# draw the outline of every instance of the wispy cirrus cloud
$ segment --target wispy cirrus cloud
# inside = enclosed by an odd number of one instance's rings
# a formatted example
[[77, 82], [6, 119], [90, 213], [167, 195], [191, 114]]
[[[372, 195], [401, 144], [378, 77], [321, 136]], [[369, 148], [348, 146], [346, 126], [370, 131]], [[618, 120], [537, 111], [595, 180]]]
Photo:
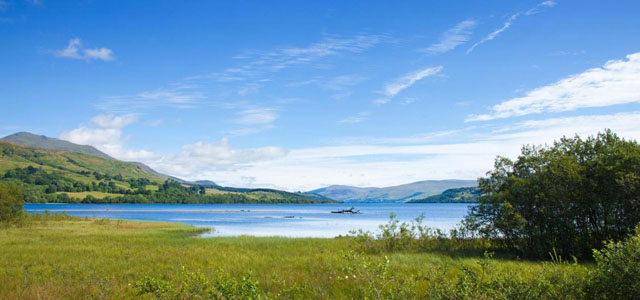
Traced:
[[278, 117], [278, 115], [273, 108], [249, 108], [238, 112], [237, 115], [238, 116], [234, 121], [234, 123], [245, 125], [265, 125], [270, 124], [275, 121]]
[[236, 136], [243, 136], [258, 133], [275, 127], [273, 123], [279, 118], [279, 116], [276, 109], [267, 107], [262, 107], [248, 106], [236, 112], [236, 117], [231, 122], [239, 127], [225, 131], [225, 133]]
[[611, 60], [605, 63], [603, 67], [593, 68], [579, 74], [573, 75], [549, 85], [537, 88], [528, 92], [522, 97], [510, 99], [492, 107], [492, 112], [488, 114], [474, 115], [469, 116], [465, 121], [483, 121], [538, 113], [570, 111], [581, 108], [594, 107], [602, 107], [636, 102], [640, 102], [640, 52], [626, 55], [626, 59], [618, 60]]
[[438, 66], [434, 67], [430, 67], [418, 70], [405, 75], [390, 82], [385, 84], [384, 88], [380, 93], [386, 96], [373, 101], [378, 104], [385, 104], [389, 102], [392, 98], [402, 91], [410, 87], [418, 81], [423, 79], [427, 77], [433, 76], [441, 72], [443, 68], [442, 66]]
[[338, 123], [349, 124], [361, 123], [362, 122], [367, 120], [371, 114], [371, 112], [367, 111], [363, 111], [365, 112], [360, 112], [352, 116], [351, 116], [339, 121]]
[[518, 13], [510, 16], [507, 20], [503, 25], [503, 26], [495, 30], [488, 35], [486, 37], [472, 45], [467, 51], [466, 53], [469, 54], [478, 46], [486, 42], [490, 41], [494, 39], [503, 32], [511, 26], [512, 22], [516, 20], [520, 15], [520, 13]]
[[97, 60], [110, 61], [115, 59], [112, 49], [102, 47], [98, 48], [87, 48], [83, 47], [81, 40], [76, 38], [70, 40], [66, 48], [60, 50], [54, 51], [54, 54], [59, 57], [81, 60]]
[[467, 42], [472, 34], [472, 29], [476, 26], [477, 22], [474, 20], [470, 19], [461, 22], [456, 25], [443, 33], [440, 39], [437, 43], [431, 45], [424, 50], [431, 54], [439, 54], [444, 53], [450, 51], [454, 49], [458, 46]]
[[531, 15], [536, 14], [542, 11], [542, 8], [549, 8], [555, 6], [557, 2], [551, 1], [543, 1], [534, 7], [524, 12], [519, 12], [511, 15], [504, 23], [501, 27], [495, 30], [490, 33], [485, 37], [471, 46], [466, 52], [466, 54], [470, 54], [477, 47], [482, 44], [492, 40], [499, 36], [502, 33], [509, 28], [510, 28], [514, 21], [522, 15], [528, 16]]
[[556, 6], [558, 4], [554, 1], [543, 1], [536, 6], [530, 9], [525, 12], [525, 15], [531, 15], [536, 14], [542, 11], [543, 8], [548, 8]]
[[172, 87], [149, 91], [144, 91], [136, 94], [104, 97], [100, 99], [96, 106], [98, 108], [108, 112], [116, 112], [120, 113], [127, 112], [137, 112], [141, 110], [145, 110], [160, 107], [166, 107], [183, 109], [187, 109], [202, 105], [206, 97], [198, 86], [190, 85], [176, 85]]
[[386, 35], [359, 34], [351, 37], [346, 37], [335, 35], [327, 35], [320, 40], [305, 47], [282, 47], [269, 51], [264, 52], [258, 51], [252, 51], [236, 57], [237, 59], [247, 61], [236, 67], [229, 68], [221, 72], [216, 72], [201, 76], [195, 76], [187, 78], [192, 80], [205, 79], [210, 79], [222, 82], [230, 82], [247, 80], [262, 75], [279, 71], [286, 68], [304, 64], [310, 64], [317, 61], [322, 58], [343, 54], [354, 53], [361, 53], [389, 39]]

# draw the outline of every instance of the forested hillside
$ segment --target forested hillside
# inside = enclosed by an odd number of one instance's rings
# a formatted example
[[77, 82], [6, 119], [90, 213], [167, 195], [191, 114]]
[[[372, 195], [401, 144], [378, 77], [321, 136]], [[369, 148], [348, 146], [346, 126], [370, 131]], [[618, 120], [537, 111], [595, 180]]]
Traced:
[[149, 171], [137, 164], [108, 159], [76, 152], [30, 147], [0, 140], [0, 181], [19, 188], [22, 192], [26, 203], [71, 203], [75, 202], [90, 203], [304, 203], [333, 202], [329, 199], [317, 196], [311, 197], [301, 194], [268, 189], [259, 189], [225, 190], [221, 188], [182, 184], [173, 180], [167, 180]]

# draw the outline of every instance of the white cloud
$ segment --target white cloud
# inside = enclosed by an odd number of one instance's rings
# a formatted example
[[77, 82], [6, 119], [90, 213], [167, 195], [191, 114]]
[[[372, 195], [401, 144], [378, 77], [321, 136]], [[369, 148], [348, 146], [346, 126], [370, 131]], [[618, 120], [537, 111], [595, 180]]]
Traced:
[[67, 132], [63, 132], [59, 137], [62, 139], [81, 145], [90, 145], [107, 154], [118, 159], [125, 160], [133, 160], [137, 161], [153, 159], [158, 157], [156, 154], [145, 150], [133, 150], [125, 149], [125, 144], [126, 140], [122, 135], [122, 129], [131, 124], [137, 120], [137, 117], [133, 115], [116, 116], [112, 115], [98, 115], [91, 119], [91, 125], [82, 125], [77, 128]]
[[438, 43], [433, 44], [425, 49], [428, 53], [435, 54], [445, 53], [454, 49], [458, 46], [468, 41], [472, 33], [472, 29], [476, 26], [476, 20], [466, 20], [459, 23], [454, 27], [444, 32]]
[[177, 85], [171, 87], [150, 91], [146, 91], [131, 95], [111, 96], [102, 98], [96, 106], [100, 109], [111, 112], [129, 112], [149, 109], [159, 107], [166, 107], [184, 109], [190, 109], [203, 104], [206, 98], [204, 94], [198, 91], [199, 86], [191, 85]]
[[64, 49], [53, 52], [58, 56], [67, 58], [83, 60], [98, 60], [109, 61], [115, 59], [112, 50], [107, 48], [84, 48], [80, 39], [76, 38], [70, 40], [68, 46]]
[[525, 12], [525, 15], [532, 15], [541, 12], [541, 9], [544, 8], [548, 8], [556, 6], [558, 4], [554, 1], [543, 1], [536, 6], [532, 8]]
[[115, 116], [111, 114], [109, 115], [99, 115], [94, 117], [91, 121], [101, 127], [106, 128], [121, 129], [129, 125], [137, 120], [137, 117], [134, 115]]
[[197, 142], [193, 144], [183, 146], [181, 152], [175, 155], [168, 155], [154, 162], [148, 162], [151, 166], [169, 174], [189, 178], [194, 178], [194, 174], [198, 174], [209, 171], [233, 171], [249, 167], [255, 162], [266, 161], [286, 156], [288, 152], [286, 149], [275, 147], [265, 147], [250, 149], [237, 149], [230, 147], [227, 139], [223, 139], [218, 142], [209, 143], [203, 142]]
[[384, 86], [384, 89], [381, 93], [387, 97], [381, 98], [376, 100], [375, 103], [382, 104], [388, 103], [392, 98], [402, 91], [408, 88], [418, 81], [424, 78], [432, 76], [438, 74], [442, 70], [443, 66], [439, 66], [435, 67], [430, 67], [413, 72], [405, 75], [392, 81]]
[[145, 125], [149, 127], [157, 127], [163, 124], [164, 122], [164, 120], [159, 119], [157, 120], [149, 120], [145, 122]]
[[602, 107], [636, 102], [640, 102], [640, 52], [625, 56], [627, 59], [607, 61], [603, 67], [590, 69], [582, 73], [570, 76], [557, 82], [527, 92], [525, 96], [514, 98], [493, 106], [491, 114], [472, 115], [468, 117], [466, 121], [481, 121], [527, 115], [536, 113], [570, 111], [581, 108], [594, 107]]
[[238, 124], [245, 125], [265, 125], [270, 124], [276, 120], [278, 116], [274, 109], [270, 108], [250, 108], [238, 112], [238, 118], [234, 122]]
[[[486, 126], [436, 132], [406, 137], [353, 139], [349, 144], [293, 149], [286, 149], [278, 147], [261, 147], [244, 149], [232, 147], [227, 139], [214, 142], [198, 142], [183, 146], [180, 152], [173, 154], [161, 154], [143, 150], [126, 149], [121, 126], [128, 122], [118, 120], [115, 116], [94, 118], [91, 126], [83, 126], [61, 135], [61, 138], [84, 144], [90, 144], [119, 159], [140, 161], [161, 172], [190, 180], [209, 179], [223, 185], [243, 187], [274, 187], [292, 191], [312, 189], [333, 184], [343, 184], [361, 186], [386, 186], [430, 179], [476, 179], [492, 168], [494, 158], [498, 155], [516, 158], [523, 144], [549, 144], [563, 136], [579, 135], [585, 137], [609, 128], [624, 138], [640, 139], [640, 111], [623, 113], [529, 120], [505, 127]], [[98, 124], [112, 127], [106, 129]]]
[[216, 72], [202, 76], [195, 76], [188, 78], [189, 80], [210, 79], [222, 82], [229, 82], [242, 81], [262, 75], [266, 73], [273, 73], [293, 66], [305, 64], [310, 64], [322, 58], [348, 53], [361, 53], [385, 41], [389, 38], [384, 35], [375, 35], [362, 34], [350, 37], [345, 37], [334, 35], [326, 35], [319, 41], [311, 44], [305, 47], [283, 47], [264, 52], [256, 51], [251, 51], [236, 58], [248, 61], [240, 66], [229, 68], [221, 72]]
[[351, 116], [340, 121], [338, 122], [341, 123], [353, 124], [362, 122], [368, 119], [371, 114], [371, 112], [366, 111], [364, 112], [360, 112], [355, 115]]
[[555, 6], [557, 2], [551, 1], [544, 1], [530, 9], [524, 12], [519, 12], [512, 15], [505, 22], [502, 27], [495, 30], [481, 40], [472, 45], [467, 51], [466, 53], [469, 54], [478, 46], [486, 42], [490, 41], [494, 39], [499, 35], [506, 30], [511, 27], [512, 23], [520, 16], [523, 14], [526, 16], [536, 14], [542, 11], [542, 8], [549, 8]]
[[429, 140], [425, 137], [422, 144], [407, 145], [402, 143], [413, 140], [420, 141], [415, 138], [397, 138], [394, 142], [401, 143], [383, 145], [361, 144], [295, 149], [291, 149], [286, 156], [253, 163], [245, 168], [224, 171], [214, 170], [199, 170], [200, 173], [191, 175], [197, 178], [207, 178], [226, 185], [243, 185], [242, 177], [251, 177], [256, 178], [252, 185], [257, 186], [268, 184], [289, 190], [308, 190], [332, 184], [343, 184], [361, 186], [385, 186], [429, 179], [474, 179], [483, 175], [492, 168], [495, 157], [499, 155], [516, 158], [523, 144], [549, 144], [563, 136], [572, 136], [578, 133], [583, 138], [608, 128], [626, 138], [640, 139], [640, 112], [561, 118], [523, 122], [508, 128], [497, 128], [494, 132], [483, 129], [473, 132], [459, 132], [458, 142], [447, 142], [453, 133], [433, 133], [441, 137], [436, 140]]
[[322, 87], [330, 90], [341, 91], [347, 88], [361, 83], [367, 79], [362, 76], [354, 74], [349, 74], [347, 75], [342, 75], [318, 82], [318, 84]]
[[469, 54], [478, 46], [481, 44], [494, 39], [500, 34], [511, 26], [512, 22], [516, 20], [520, 14], [518, 13], [509, 17], [505, 23], [504, 22], [503, 26], [492, 32], [484, 38], [478, 42], [477, 42], [468, 49], [466, 53]]

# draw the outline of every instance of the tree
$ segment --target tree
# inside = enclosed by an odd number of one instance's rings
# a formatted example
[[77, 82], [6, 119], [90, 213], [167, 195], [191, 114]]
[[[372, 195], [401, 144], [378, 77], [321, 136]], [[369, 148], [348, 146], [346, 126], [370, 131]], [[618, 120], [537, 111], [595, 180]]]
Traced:
[[479, 179], [479, 188], [482, 193], [478, 206], [472, 207], [465, 221], [468, 229], [487, 237], [502, 241], [527, 256], [544, 257], [554, 249], [559, 253], [566, 256], [588, 257], [593, 249], [601, 248], [604, 240], [620, 240], [633, 232], [634, 228], [640, 221], [640, 147], [637, 142], [623, 140], [610, 131], [582, 140], [578, 135], [574, 138], [563, 138], [551, 147], [524, 146], [520, 155], [515, 162], [498, 156], [493, 170], [487, 173], [488, 177]]
[[16, 187], [0, 184], [0, 223], [5, 222], [9, 222], [14, 220], [18, 218], [22, 214], [23, 204], [23, 197], [21, 192]]

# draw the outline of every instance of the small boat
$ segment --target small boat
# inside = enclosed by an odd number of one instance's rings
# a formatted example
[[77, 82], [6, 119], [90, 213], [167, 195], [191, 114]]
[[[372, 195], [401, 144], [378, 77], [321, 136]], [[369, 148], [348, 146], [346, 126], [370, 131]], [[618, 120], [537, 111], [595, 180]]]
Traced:
[[284, 218], [295, 218], [295, 216], [284, 216]]
[[345, 209], [333, 211], [331, 211], [331, 213], [342, 214], [346, 213], [355, 214], [361, 214], [360, 210], [355, 210], [354, 207], [349, 208], [351, 209]]

